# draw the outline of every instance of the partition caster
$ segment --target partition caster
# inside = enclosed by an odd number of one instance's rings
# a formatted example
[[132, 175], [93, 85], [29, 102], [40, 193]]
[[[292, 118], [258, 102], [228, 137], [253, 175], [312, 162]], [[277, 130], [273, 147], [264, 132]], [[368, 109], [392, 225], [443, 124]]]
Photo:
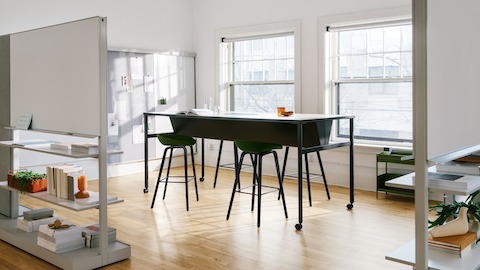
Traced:
[[349, 210], [353, 209], [353, 204], [351, 203], [347, 205], [347, 209]]
[[295, 226], [296, 230], [301, 230], [303, 226], [301, 225], [303, 224], [296, 224]]
[[143, 192], [146, 193], [148, 193], [148, 188], [144, 188]]
[[204, 181], [204, 177], [200, 177], [199, 181], [200, 179], [200, 182], [202, 182]]

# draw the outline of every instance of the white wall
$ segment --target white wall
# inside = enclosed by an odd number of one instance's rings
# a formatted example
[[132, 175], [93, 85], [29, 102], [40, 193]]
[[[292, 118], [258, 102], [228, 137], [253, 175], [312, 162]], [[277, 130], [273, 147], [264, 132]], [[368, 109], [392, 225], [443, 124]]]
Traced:
[[67, 1], [59, 0], [44, 0], [40, 1], [32, 0], [13, 1], [9, 0], [0, 0], [0, 35], [8, 34], [90, 17], [98, 16], [107, 17], [107, 35], [109, 47], [148, 49], [159, 51], [181, 50], [186, 51], [194, 51], [192, 31], [193, 19], [192, 0], [143, 0], [139, 1], [117, 0], [71, 0]]
[[[319, 23], [326, 18], [348, 18], [357, 13], [370, 14], [377, 14], [387, 10], [403, 13], [410, 11], [411, 0], [327, 0], [241, 0], [139, 0], [135, 1], [119, 0], [99, 0], [95, 1], [75, 0], [64, 1], [60, 0], [28, 0], [18, 1], [0, 0], [0, 35], [7, 34], [40, 27], [95, 16], [104, 16], [108, 18], [108, 43], [110, 47], [152, 49], [157, 51], [166, 50], [193, 51], [197, 53], [196, 64], [197, 106], [203, 106], [204, 97], [213, 97], [215, 89], [215, 49], [214, 39], [216, 30], [228, 28], [297, 20], [301, 20], [302, 42], [302, 111], [309, 113], [322, 113], [324, 109], [324, 66], [323, 51], [324, 37], [320, 34]], [[375, 190], [375, 155], [381, 148], [367, 147], [356, 147], [355, 161], [356, 188]], [[329, 183], [348, 186], [348, 154], [347, 149], [322, 152]], [[213, 149], [207, 151], [206, 162], [211, 165], [215, 164], [218, 142], [209, 141], [207, 147], [211, 144]], [[224, 157], [230, 157], [231, 153], [225, 152]], [[288, 165], [296, 165], [293, 159]], [[312, 162], [311, 168], [317, 168]]]

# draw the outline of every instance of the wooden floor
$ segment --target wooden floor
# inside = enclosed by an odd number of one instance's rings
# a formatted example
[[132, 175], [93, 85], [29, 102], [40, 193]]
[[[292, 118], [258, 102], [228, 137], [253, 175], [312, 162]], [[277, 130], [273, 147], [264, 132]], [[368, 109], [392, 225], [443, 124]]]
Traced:
[[[286, 180], [285, 186], [289, 218], [285, 219], [282, 206], [275, 193], [264, 195], [262, 201], [262, 228], [256, 228], [256, 212], [250, 212], [250, 195], [237, 194], [230, 219], [225, 220], [233, 182], [233, 171], [221, 170], [217, 188], [213, 189], [213, 168], [206, 168], [205, 182], [199, 182], [200, 201], [194, 201], [194, 185], [190, 182], [190, 212], [185, 210], [184, 184], [172, 184], [168, 186], [166, 199], [162, 201], [163, 183], [154, 209], [149, 209], [154, 191], [154, 181], [157, 172], [151, 172], [150, 193], [143, 194], [143, 173], [110, 179], [108, 185], [109, 193], [124, 198], [124, 203], [109, 206], [109, 225], [117, 228], [117, 239], [130, 244], [132, 248], [132, 255], [130, 259], [104, 267], [104, 269], [244, 269], [357, 269], [411, 269], [411, 267], [385, 260], [385, 255], [399, 246], [414, 238], [414, 199], [381, 194], [377, 200], [374, 192], [355, 191], [354, 210], [346, 210], [346, 205], [349, 201], [349, 189], [330, 186], [331, 200], [327, 200], [323, 184], [312, 184], [314, 205], [310, 208], [305, 195], [303, 230], [297, 232], [294, 227], [298, 220], [296, 181]], [[0, 269], [55, 269], [55, 267], [12, 246], [0, 241]], [[98, 210], [75, 212], [23, 196], [20, 202], [33, 208], [48, 207], [53, 208], [57, 214], [78, 224], [85, 224], [98, 221]], [[274, 178], [264, 177], [265, 181], [275, 185]], [[89, 189], [96, 190], [96, 184], [93, 180], [89, 185]], [[241, 179], [250, 182], [251, 175], [245, 174]]]

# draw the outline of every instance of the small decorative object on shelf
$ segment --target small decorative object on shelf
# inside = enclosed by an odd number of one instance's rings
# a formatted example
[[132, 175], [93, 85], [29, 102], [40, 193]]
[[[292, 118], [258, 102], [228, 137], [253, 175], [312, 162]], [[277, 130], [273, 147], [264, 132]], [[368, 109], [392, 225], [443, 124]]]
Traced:
[[[450, 204], [440, 204], [430, 207], [430, 210], [436, 212], [438, 217], [432, 221], [428, 220], [430, 232], [431, 236], [437, 237], [444, 233], [445, 230], [447, 230], [449, 226], [454, 226], [449, 224], [458, 222], [459, 223], [467, 221], [468, 227], [468, 231], [478, 231], [478, 222], [480, 222], [480, 202], [476, 202], [475, 197], [479, 194], [480, 190], [469, 195], [465, 201], [458, 202], [456, 201]], [[433, 230], [437, 230], [440, 232], [438, 234]], [[460, 217], [463, 215], [467, 216], [464, 218]], [[447, 229], [442, 228], [444, 225]], [[440, 229], [435, 229], [438, 227]], [[450, 233], [449, 235], [454, 235]]]
[[47, 180], [45, 174], [36, 173], [32, 171], [28, 170], [20, 170], [18, 171], [9, 171], [7, 179], [8, 181], [8, 186], [18, 189], [20, 191], [33, 193], [47, 190]]
[[449, 236], [462, 235], [468, 232], [469, 228], [468, 223], [467, 212], [469, 208], [462, 206], [459, 211], [458, 217], [441, 225], [435, 227], [430, 230], [429, 233], [432, 237], [442, 237]]
[[78, 191], [75, 195], [75, 198], [80, 199], [89, 197], [89, 194], [87, 190], [87, 180], [85, 176], [83, 175], [79, 175], [77, 181], [78, 179], [78, 185], [79, 193]]

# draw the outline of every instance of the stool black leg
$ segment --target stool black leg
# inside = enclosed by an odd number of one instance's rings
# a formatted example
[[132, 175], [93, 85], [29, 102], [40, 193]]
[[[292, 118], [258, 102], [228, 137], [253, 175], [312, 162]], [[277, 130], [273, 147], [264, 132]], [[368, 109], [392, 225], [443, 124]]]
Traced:
[[214, 184], [213, 187], [215, 188], [216, 186], [218, 174], [219, 169], [220, 165], [221, 156], [223, 147], [223, 140], [220, 141], [220, 142], [218, 155], [216, 168], [214, 180]]
[[317, 156], [320, 166], [322, 176], [324, 183], [324, 184], [326, 191], [328, 200], [330, 200], [330, 196], [328, 186], [326, 179], [326, 178], [323, 165], [321, 158], [320, 153], [321, 152], [317, 151]]
[[239, 185], [240, 169], [244, 159], [245, 153], [242, 153], [239, 160], [238, 165], [235, 170], [236, 172], [235, 182], [233, 186], [232, 193], [230, 201], [226, 219], [228, 220], [229, 219], [233, 203], [234, 198], [236, 191], [237, 185]]
[[184, 152], [184, 166], [185, 180], [185, 184], [186, 202], [186, 210], [189, 211], [189, 202], [188, 185], [188, 164], [187, 151], [186, 147], [182, 147], [182, 148]]
[[288, 218], [288, 216], [286, 204], [284, 192], [283, 183], [283, 179], [281, 178], [279, 164], [278, 156], [276, 152], [273, 152], [276, 167], [277, 175], [279, 182], [279, 190], [280, 188], [279, 194], [280, 194], [282, 198], [283, 204], [284, 209], [285, 217]]
[[257, 176], [258, 160], [257, 155], [254, 155], [250, 154], [251, 157], [253, 162], [252, 165], [253, 169], [252, 180], [252, 188], [251, 207], [251, 211], [254, 211], [255, 192], [255, 188], [257, 183]]
[[198, 188], [197, 184], [196, 171], [195, 166], [194, 155], [193, 146], [190, 146], [191, 154], [192, 163], [193, 173], [195, 188], [196, 196], [196, 200], [199, 201]]
[[257, 176], [258, 193], [258, 197], [257, 208], [258, 208], [257, 213], [257, 228], [261, 227], [260, 226], [261, 212], [261, 199], [262, 193], [261, 189], [262, 185], [262, 160], [263, 156], [262, 154], [258, 154], [256, 158], [258, 163], [257, 166], [258, 173]]
[[155, 207], [154, 206], [155, 201], [159, 185], [161, 178], [161, 176], [167, 151], [168, 148], [167, 147], [164, 151], [160, 167], [159, 174], [157, 178], [157, 181], [156, 185], [153, 200], [152, 198], [151, 208]]
[[[287, 146], [285, 150], [283, 165], [281, 177], [282, 183], [283, 183], [285, 175], [287, 161], [288, 159], [289, 147]], [[279, 200], [281, 195], [279, 192], [277, 199], [278, 200]]]
[[171, 147], [167, 148], [170, 150], [169, 160], [167, 170], [167, 175], [165, 179], [165, 184], [163, 196], [163, 200], [165, 199], [166, 193], [169, 177], [171, 165], [173, 150], [173, 148]]

